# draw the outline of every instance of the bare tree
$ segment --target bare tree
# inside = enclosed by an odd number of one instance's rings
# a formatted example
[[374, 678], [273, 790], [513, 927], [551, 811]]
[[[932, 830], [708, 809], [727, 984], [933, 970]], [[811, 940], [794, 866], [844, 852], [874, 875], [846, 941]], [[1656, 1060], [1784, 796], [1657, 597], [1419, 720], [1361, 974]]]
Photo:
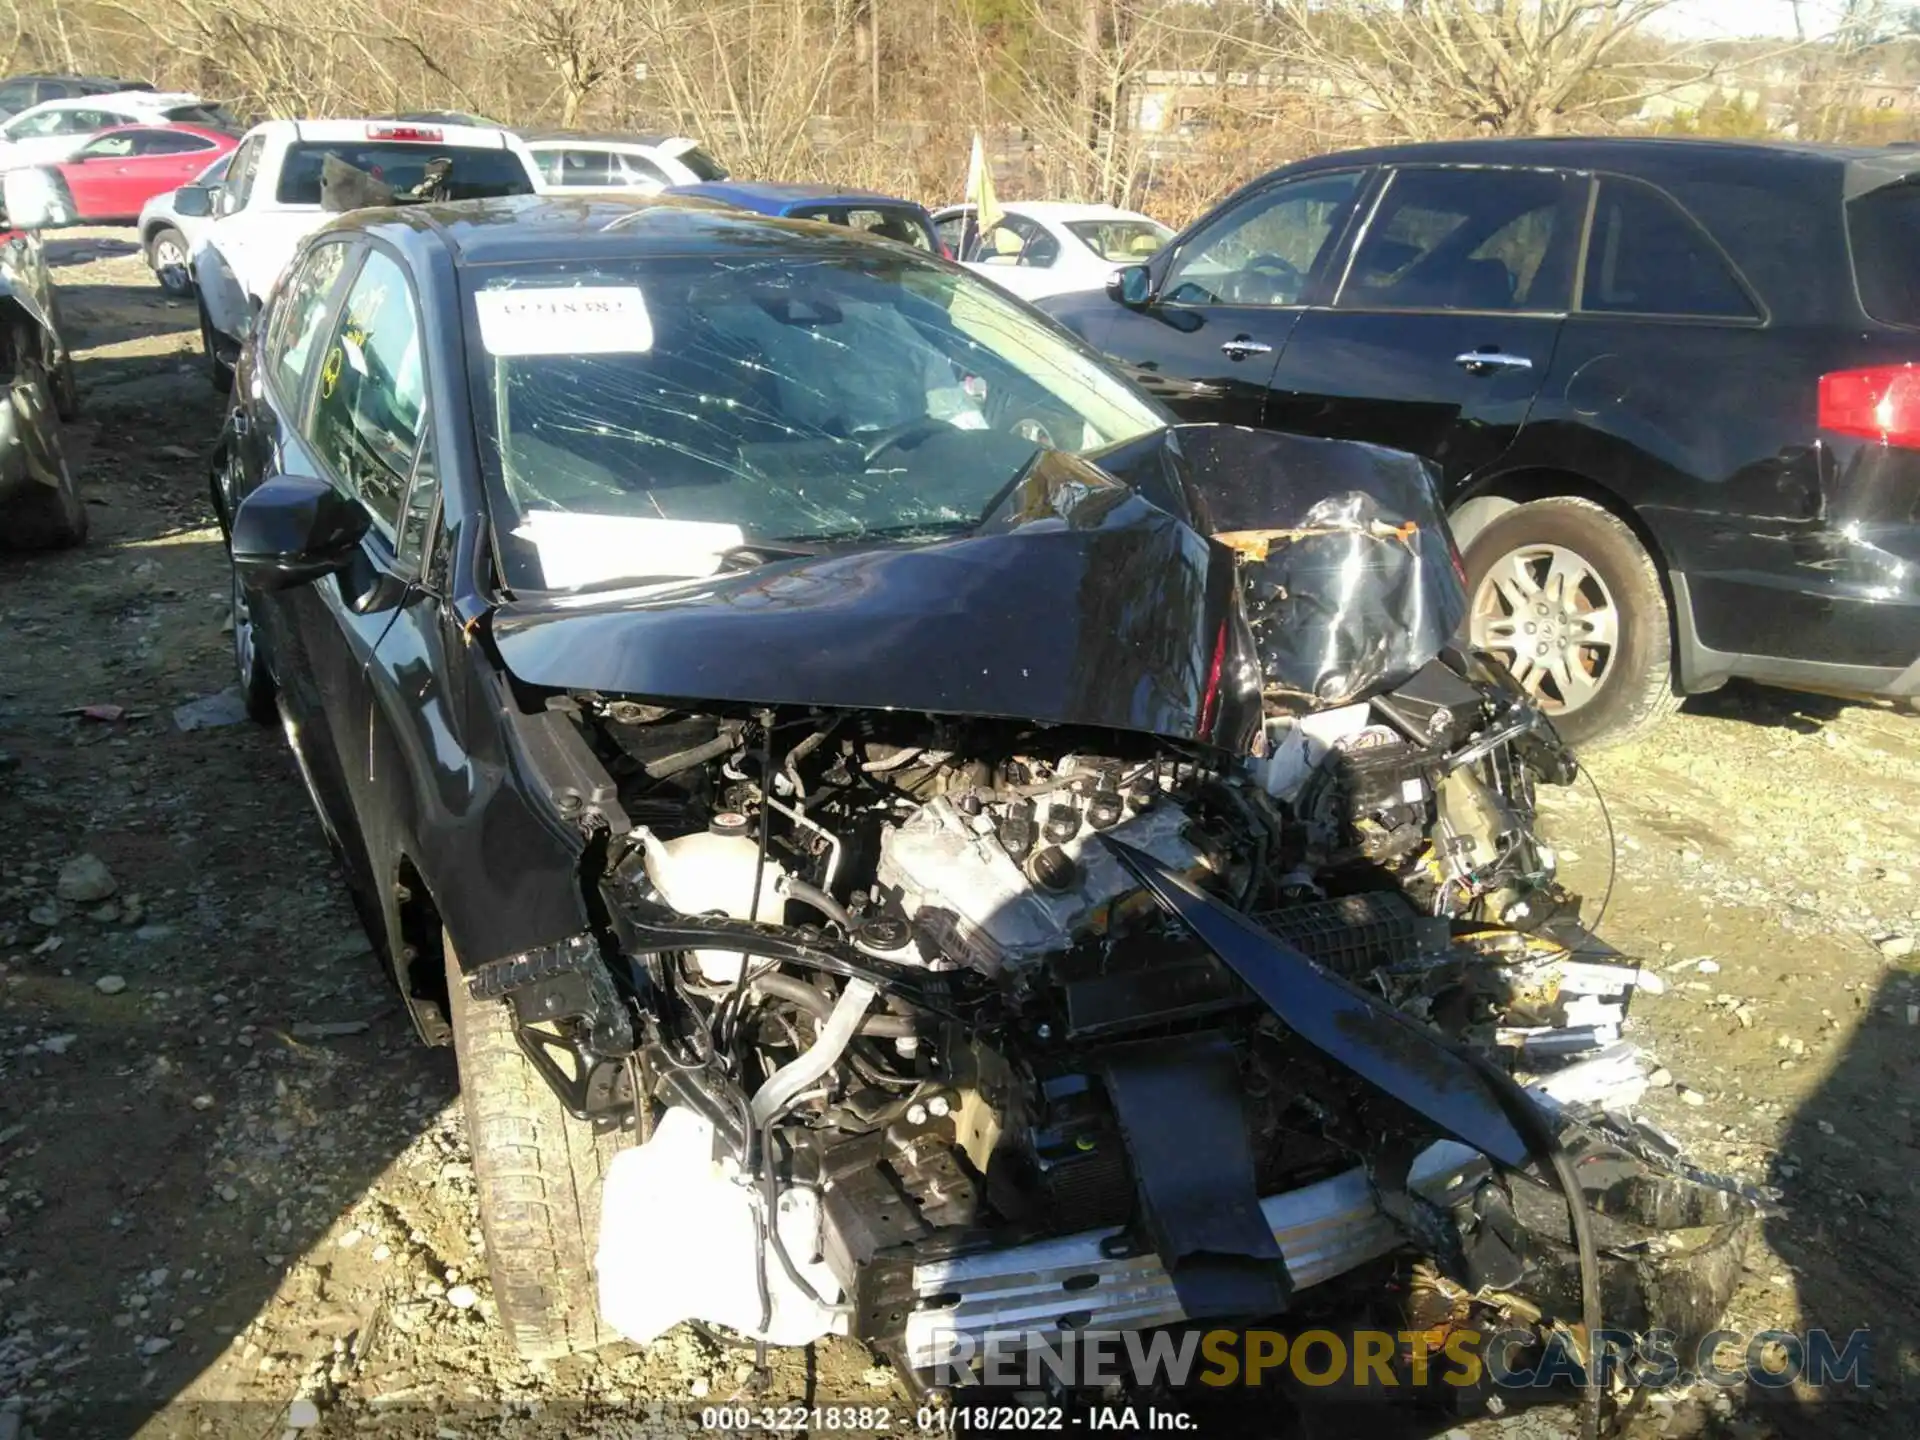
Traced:
[[1273, 0], [1283, 26], [1272, 47], [1305, 80], [1333, 87], [1342, 97], [1375, 113], [1387, 130], [1414, 138], [1432, 138], [1471, 129], [1504, 134], [1550, 134], [1599, 114], [1706, 77], [1714, 69], [1709, 63], [1677, 64], [1673, 55], [1650, 54], [1639, 45], [1649, 24], [1675, 0]]
[[575, 129], [590, 99], [611, 80], [624, 77], [641, 52], [641, 27], [635, 21], [633, 6], [621, 0], [511, 0], [499, 22], [504, 38], [533, 50], [555, 78], [560, 105], [560, 125]]

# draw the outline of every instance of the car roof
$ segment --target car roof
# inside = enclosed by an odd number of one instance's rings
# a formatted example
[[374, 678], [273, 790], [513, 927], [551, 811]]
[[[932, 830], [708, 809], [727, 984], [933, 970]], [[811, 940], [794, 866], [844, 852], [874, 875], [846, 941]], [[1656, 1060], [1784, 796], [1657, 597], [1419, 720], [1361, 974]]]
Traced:
[[439, 132], [433, 141], [413, 142], [393, 136], [390, 143], [430, 143], [471, 148], [508, 148], [510, 133], [499, 127], [401, 121], [382, 116], [360, 118], [334, 118], [318, 120], [276, 120], [263, 122], [248, 132], [281, 136], [295, 142], [316, 143], [350, 143], [376, 141], [386, 138], [370, 136], [369, 129], [374, 126], [428, 128]]
[[605, 147], [628, 146], [655, 149], [681, 137], [660, 133], [620, 132], [594, 132], [555, 130], [523, 130], [517, 133], [532, 147], [538, 149], [560, 148], [569, 145], [589, 147]]
[[1566, 136], [1495, 138], [1411, 143], [1333, 152], [1284, 168], [1305, 170], [1359, 164], [1433, 164], [1603, 167], [1631, 171], [1638, 163], [1711, 163], [1716, 160], [1748, 162], [1785, 159], [1839, 166], [1903, 153], [1892, 147], [1842, 146], [1787, 140], [1747, 140], [1676, 136]]
[[121, 90], [60, 98], [44, 102], [32, 108], [36, 110], [53, 110], [96, 107], [104, 103], [113, 103], [130, 110], [155, 110], [208, 103], [192, 92], [159, 92], [148, 90]]
[[844, 189], [825, 185], [790, 183], [723, 181], [669, 187], [669, 194], [706, 198], [767, 214], [779, 214], [789, 207], [802, 204], [883, 204], [926, 214], [917, 203], [869, 191]]
[[605, 259], [614, 261], [655, 256], [711, 255], [737, 251], [763, 256], [772, 250], [797, 254], [861, 256], [883, 253], [898, 257], [903, 247], [850, 229], [741, 211], [694, 196], [644, 196], [607, 193], [575, 196], [529, 195], [351, 213], [326, 226], [326, 233], [359, 230], [375, 232], [405, 250], [437, 245], [448, 249], [461, 267]]

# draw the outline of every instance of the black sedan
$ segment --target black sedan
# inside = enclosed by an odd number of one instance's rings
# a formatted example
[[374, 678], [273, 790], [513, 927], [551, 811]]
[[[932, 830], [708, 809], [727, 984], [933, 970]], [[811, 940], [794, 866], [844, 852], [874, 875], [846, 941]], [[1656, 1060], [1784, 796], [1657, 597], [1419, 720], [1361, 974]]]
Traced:
[[[522, 1353], [547, 1356], [694, 1321], [783, 1345], [850, 1331], [928, 1375], [995, 1334], [1273, 1313], [1294, 1287], [1368, 1276], [1364, 1262], [1431, 1237], [1399, 1228], [1383, 1192], [1417, 1191], [1422, 1214], [1512, 1217], [1504, 1169], [1556, 1153], [1500, 1071], [1475, 1067], [1383, 999], [1312, 965], [1404, 967], [1420, 1016], [1481, 1024], [1492, 985], [1445, 1006], [1430, 992], [1453, 933], [1504, 944], [1566, 903], [1530, 830], [1533, 784], [1573, 775], [1547, 723], [1499, 670], [1448, 648], [1466, 599], [1428, 468], [1404, 454], [1218, 428], [1183, 429], [1074, 340], [957, 265], [835, 228], [675, 202], [526, 199], [348, 215], [304, 242], [245, 350], [211, 481], [233, 557], [236, 661], [255, 716], [282, 721], [366, 923], [427, 1040], [456, 1045], [497, 1302]], [[1575, 1295], [1550, 1247], [1536, 1279]]]

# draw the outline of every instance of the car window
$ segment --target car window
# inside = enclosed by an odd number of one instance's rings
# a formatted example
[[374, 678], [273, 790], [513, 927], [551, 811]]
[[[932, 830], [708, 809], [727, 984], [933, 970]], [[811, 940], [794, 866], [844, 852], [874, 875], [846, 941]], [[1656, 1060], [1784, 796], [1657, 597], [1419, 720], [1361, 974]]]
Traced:
[[345, 243], [322, 243], [309, 250], [292, 271], [280, 291], [267, 330], [266, 360], [284, 403], [298, 415], [305, 392], [304, 382], [313, 356], [316, 338], [326, 317], [333, 289], [344, 269], [351, 247]]
[[623, 153], [611, 158], [622, 169], [624, 182], [630, 184], [657, 184], [663, 187], [673, 182], [664, 170], [646, 157], [630, 153]]
[[179, 130], [152, 129], [138, 133], [134, 139], [134, 153], [140, 155], [185, 154], [212, 148], [213, 142], [203, 137]]
[[789, 209], [788, 217], [836, 224], [925, 250], [932, 249], [927, 229], [911, 211], [885, 206], [812, 206]]
[[1868, 315], [1884, 323], [1905, 326], [1920, 326], [1920, 174], [1855, 196], [1846, 206], [1848, 236], [1861, 303]]
[[75, 155], [76, 160], [86, 160], [98, 158], [118, 158], [132, 155], [136, 149], [136, 136], [124, 132], [102, 136], [84, 145]]
[[606, 151], [570, 149], [562, 151], [548, 151], [539, 156], [547, 183], [567, 186], [602, 187], [617, 183], [614, 171]]
[[717, 182], [729, 179], [729, 171], [722, 165], [698, 146], [689, 146], [673, 154], [675, 159], [693, 173], [699, 182]]
[[0, 107], [17, 111], [36, 103], [35, 88], [31, 82], [15, 82], [0, 86]]
[[1065, 228], [1102, 260], [1119, 264], [1143, 262], [1165, 245], [1174, 233], [1167, 227], [1151, 220], [1117, 219], [1065, 221]]
[[1712, 240], [1677, 204], [1646, 183], [1606, 176], [1601, 182], [1590, 234], [1581, 300], [1582, 310], [1746, 319], [1759, 318], [1751, 300]]
[[1060, 251], [1059, 243], [1045, 228], [1024, 217], [1007, 215], [986, 231], [979, 247], [979, 262], [992, 266], [1016, 266], [1032, 268], [1048, 268], [1057, 261]]
[[946, 217], [936, 223], [936, 232], [943, 247], [953, 256], [961, 256], [967, 232], [972, 220], [971, 213], [963, 211]]
[[1319, 270], [1356, 191], [1363, 172], [1346, 171], [1291, 180], [1253, 195], [1207, 224], [1184, 245], [1162, 286], [1162, 301], [1175, 304], [1297, 305], [1309, 279]]
[[1569, 195], [1585, 181], [1555, 172], [1494, 169], [1405, 169], [1395, 174], [1366, 229], [1336, 303], [1340, 308], [1489, 311], [1558, 310], [1566, 308], [1572, 252]]
[[95, 109], [76, 109], [63, 112], [67, 120], [60, 133], [71, 134], [83, 134], [124, 124], [135, 117]]
[[8, 125], [4, 131], [10, 139], [42, 138], [62, 133], [68, 118], [68, 111], [46, 111], [24, 116]]
[[245, 140], [234, 153], [219, 199], [218, 213], [222, 215], [234, 213], [246, 207], [257, 171], [259, 158], [264, 145], [264, 137], [256, 135]]
[[383, 533], [392, 541], [398, 533], [401, 503], [420, 439], [425, 406], [420, 333], [410, 286], [399, 264], [383, 252], [372, 251], [348, 290], [319, 365], [317, 386], [308, 433], [315, 452], [342, 486], [361, 500]]

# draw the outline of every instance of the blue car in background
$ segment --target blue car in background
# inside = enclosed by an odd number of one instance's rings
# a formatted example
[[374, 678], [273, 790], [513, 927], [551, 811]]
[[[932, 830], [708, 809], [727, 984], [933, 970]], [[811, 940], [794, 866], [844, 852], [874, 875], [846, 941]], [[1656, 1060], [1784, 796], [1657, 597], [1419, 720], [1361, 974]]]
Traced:
[[946, 256], [928, 211], [916, 203], [864, 191], [838, 189], [830, 186], [757, 182], [721, 181], [669, 186], [664, 193], [702, 197], [742, 209], [772, 216], [814, 220], [841, 225]]

